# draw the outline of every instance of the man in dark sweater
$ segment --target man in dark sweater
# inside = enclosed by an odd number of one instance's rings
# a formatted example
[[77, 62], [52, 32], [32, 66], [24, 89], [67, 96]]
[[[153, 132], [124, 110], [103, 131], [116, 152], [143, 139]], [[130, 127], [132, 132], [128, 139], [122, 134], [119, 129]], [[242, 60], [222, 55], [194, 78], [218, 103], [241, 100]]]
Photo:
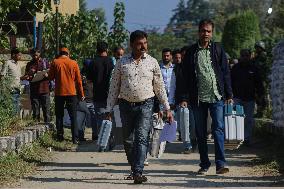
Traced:
[[108, 44], [105, 42], [98, 42], [97, 45], [97, 55], [94, 59], [94, 61], [89, 67], [88, 80], [91, 80], [93, 83], [93, 96], [96, 115], [97, 127], [98, 128], [101, 126], [103, 119], [105, 111], [107, 98], [109, 89], [109, 85], [112, 71], [114, 67], [112, 61], [112, 60], [108, 55]]
[[260, 97], [256, 99], [264, 99], [264, 88], [262, 80], [258, 69], [256, 65], [252, 63], [251, 57], [251, 53], [249, 49], [242, 49], [240, 53], [240, 58], [239, 63], [233, 66], [231, 73], [232, 85], [235, 103], [241, 104], [244, 108], [244, 112], [246, 116], [245, 119], [245, 139], [244, 143], [247, 145], [250, 145], [254, 120], [253, 116], [254, 114], [255, 103], [256, 97]]
[[49, 64], [47, 60], [42, 58], [41, 57], [40, 51], [37, 49], [32, 49], [31, 52], [32, 59], [26, 66], [25, 71], [25, 75], [21, 77], [21, 79], [25, 79], [29, 81], [30, 81], [30, 98], [31, 102], [33, 119], [39, 122], [40, 120], [40, 108], [41, 106], [43, 112], [44, 122], [50, 122], [50, 96], [49, 81], [46, 77], [41, 80], [34, 82], [33, 79], [36, 73], [42, 71], [49, 69]]

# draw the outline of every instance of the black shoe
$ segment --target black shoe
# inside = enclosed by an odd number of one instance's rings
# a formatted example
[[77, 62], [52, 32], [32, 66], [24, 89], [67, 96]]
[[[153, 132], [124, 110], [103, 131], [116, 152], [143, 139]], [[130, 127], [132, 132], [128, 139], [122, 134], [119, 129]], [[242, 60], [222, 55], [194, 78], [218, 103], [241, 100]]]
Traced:
[[183, 153], [184, 154], [191, 154], [192, 153], [192, 149], [186, 148]]
[[98, 136], [92, 136], [92, 140], [95, 141], [99, 140], [98, 139]]
[[148, 180], [146, 176], [142, 176], [141, 174], [138, 174], [133, 176], [134, 182], [134, 184], [142, 184], [143, 182], [147, 182], [147, 180]]
[[208, 172], [208, 167], [207, 169], [205, 168], [200, 168], [197, 173], [199, 175], [206, 175]]
[[224, 166], [225, 167], [221, 167], [217, 169], [216, 170], [216, 174], [224, 174], [229, 172], [229, 168]]
[[105, 152], [107, 150], [105, 149], [100, 147], [98, 150], [98, 152]]

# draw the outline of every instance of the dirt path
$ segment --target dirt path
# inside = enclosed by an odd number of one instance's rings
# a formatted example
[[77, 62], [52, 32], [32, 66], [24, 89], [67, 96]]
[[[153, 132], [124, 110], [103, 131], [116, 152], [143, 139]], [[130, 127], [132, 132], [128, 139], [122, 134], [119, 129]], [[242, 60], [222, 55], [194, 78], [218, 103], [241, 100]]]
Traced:
[[[276, 182], [280, 180], [280, 176], [274, 175], [265, 175], [262, 171], [252, 168], [251, 159], [257, 157], [257, 148], [242, 148], [236, 151], [226, 151], [227, 160], [230, 167], [230, 173], [220, 176], [215, 174], [215, 165], [213, 163], [209, 171], [209, 175], [203, 176], [197, 176], [196, 172], [198, 169], [199, 157], [198, 153], [186, 155], [181, 153], [182, 149], [182, 143], [177, 143], [167, 144], [166, 152], [161, 159], [149, 158], [150, 165], [145, 167], [145, 174], [148, 178], [149, 182], [138, 186], [131, 183], [133, 182], [122, 179], [129, 173], [129, 167], [126, 162], [126, 158], [122, 146], [118, 146], [113, 152], [108, 152], [100, 153], [96, 152], [96, 147], [95, 143], [88, 142], [79, 146], [76, 152], [53, 152], [54, 156], [53, 161], [49, 162], [44, 166], [39, 168], [38, 172], [32, 176], [21, 180], [17, 187], [26, 188], [54, 188], [58, 189], [63, 188], [96, 188], [96, 189], [117, 187], [121, 188], [173, 188], [192, 187], [196, 188], [225, 187], [265, 187], [274, 186]], [[213, 148], [213, 144], [210, 144], [210, 160], [214, 162]]]

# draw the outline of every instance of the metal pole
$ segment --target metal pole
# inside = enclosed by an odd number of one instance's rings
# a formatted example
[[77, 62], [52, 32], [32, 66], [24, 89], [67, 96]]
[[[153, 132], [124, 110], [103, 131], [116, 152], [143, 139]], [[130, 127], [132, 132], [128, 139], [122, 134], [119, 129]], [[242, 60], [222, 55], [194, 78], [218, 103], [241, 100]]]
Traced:
[[59, 31], [58, 16], [58, 4], [56, 7], [56, 21], [55, 25], [56, 33], [56, 55], [59, 55]]
[[[36, 16], [34, 16], [33, 19], [33, 47], [36, 48], [37, 40], [37, 33], [36, 24], [37, 26], [36, 20]], [[34, 0], [33, 0], [33, 4], [34, 2]]]

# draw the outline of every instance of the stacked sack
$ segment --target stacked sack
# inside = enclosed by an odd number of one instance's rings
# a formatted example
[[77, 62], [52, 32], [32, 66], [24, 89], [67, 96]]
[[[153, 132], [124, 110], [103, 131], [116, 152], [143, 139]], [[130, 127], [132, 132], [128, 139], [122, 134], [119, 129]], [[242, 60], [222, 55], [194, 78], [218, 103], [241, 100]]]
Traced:
[[274, 59], [271, 72], [271, 87], [270, 92], [272, 100], [273, 114], [274, 125], [277, 127], [284, 127], [284, 55], [284, 40], [281, 40], [273, 49], [273, 59]]

